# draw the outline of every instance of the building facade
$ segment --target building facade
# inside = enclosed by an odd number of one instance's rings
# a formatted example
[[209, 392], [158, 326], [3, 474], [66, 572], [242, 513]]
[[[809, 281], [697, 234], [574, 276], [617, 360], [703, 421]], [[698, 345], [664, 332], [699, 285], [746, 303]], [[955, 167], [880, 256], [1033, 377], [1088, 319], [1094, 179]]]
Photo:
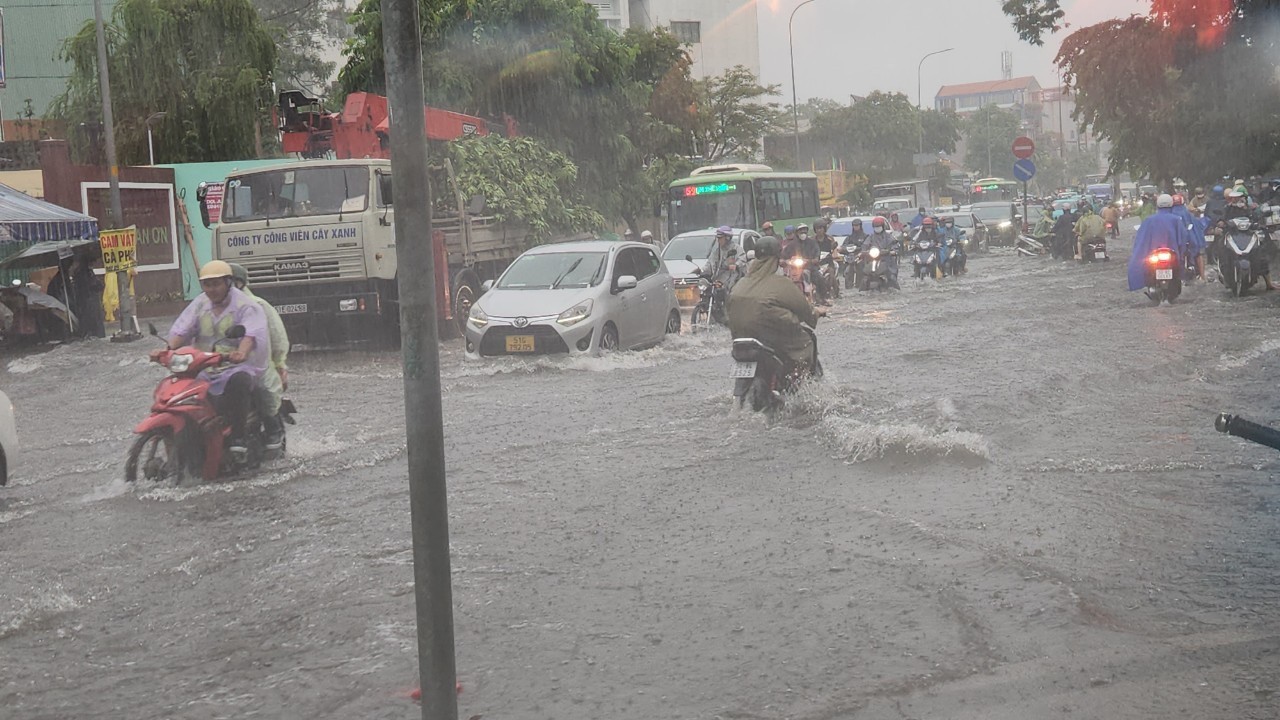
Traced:
[[720, 74], [740, 64], [760, 78], [761, 66], [756, 0], [606, 0], [599, 2], [592, 1], [596, 5], [627, 4], [627, 27], [634, 26], [646, 29], [661, 27], [668, 29], [688, 47], [693, 64], [690, 72], [696, 80]]
[[[58, 57], [66, 40], [80, 31], [86, 23], [94, 19], [93, 3], [82, 0], [0, 0], [4, 23], [3, 46], [6, 84], [0, 91], [0, 116], [5, 122], [5, 130], [12, 130], [12, 123], [25, 119], [29, 110], [35, 119], [43, 117], [54, 99], [64, 92], [70, 73], [70, 65]], [[109, 18], [116, 0], [102, 0], [104, 18]]]
[[1020, 116], [1023, 128], [1030, 130], [1039, 130], [1042, 125], [1041, 87], [1033, 76], [1003, 80], [942, 86], [935, 97], [935, 110], [952, 110], [963, 117], [989, 105], [994, 105], [1003, 109], [1016, 111]]

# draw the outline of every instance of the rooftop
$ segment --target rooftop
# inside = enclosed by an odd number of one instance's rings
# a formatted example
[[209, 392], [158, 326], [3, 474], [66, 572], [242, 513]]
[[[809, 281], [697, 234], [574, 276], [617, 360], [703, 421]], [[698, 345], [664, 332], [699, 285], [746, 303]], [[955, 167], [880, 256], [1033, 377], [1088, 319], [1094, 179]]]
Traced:
[[960, 97], [1016, 90], [1039, 89], [1039, 84], [1032, 75], [1006, 80], [1002, 80], [942, 86], [936, 95], [937, 98]]

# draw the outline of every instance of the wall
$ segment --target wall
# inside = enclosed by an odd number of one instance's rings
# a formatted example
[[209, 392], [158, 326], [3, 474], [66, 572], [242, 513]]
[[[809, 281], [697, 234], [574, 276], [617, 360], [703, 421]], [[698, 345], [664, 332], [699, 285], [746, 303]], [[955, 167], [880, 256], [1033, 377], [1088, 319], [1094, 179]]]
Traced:
[[630, 19], [632, 24], [643, 28], [666, 27], [673, 21], [697, 21], [701, 23], [701, 42], [688, 50], [694, 62], [691, 72], [695, 80], [716, 75], [737, 65], [744, 65], [760, 78], [761, 72], [757, 3], [752, 0], [631, 0]]

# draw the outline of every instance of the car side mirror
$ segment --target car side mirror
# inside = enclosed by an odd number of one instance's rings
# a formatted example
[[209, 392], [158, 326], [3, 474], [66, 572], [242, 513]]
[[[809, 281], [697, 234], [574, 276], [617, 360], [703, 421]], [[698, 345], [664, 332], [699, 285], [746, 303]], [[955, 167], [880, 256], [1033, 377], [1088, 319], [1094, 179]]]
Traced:
[[693, 259], [691, 255], [687, 254], [684, 259], [688, 262], [693, 262]]
[[631, 289], [635, 289], [638, 285], [638, 281], [636, 277], [631, 275], [625, 275], [618, 278], [617, 283], [617, 290], [619, 291]]
[[481, 286], [481, 292], [483, 293], [487, 292], [492, 289], [494, 285], [494, 281], [490, 279], [483, 282]]
[[234, 325], [226, 332], [226, 338], [234, 340], [242, 339], [246, 333], [246, 328], [242, 325]]

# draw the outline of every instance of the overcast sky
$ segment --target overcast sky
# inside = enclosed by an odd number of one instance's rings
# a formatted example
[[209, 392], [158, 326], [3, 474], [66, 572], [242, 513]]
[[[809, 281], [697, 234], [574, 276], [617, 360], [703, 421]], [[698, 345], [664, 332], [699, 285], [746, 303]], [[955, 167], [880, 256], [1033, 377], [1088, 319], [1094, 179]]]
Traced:
[[[1021, 41], [1000, 8], [1002, 0], [815, 0], [795, 13], [794, 24], [796, 85], [799, 102], [820, 96], [847, 103], [850, 94], [865, 95], [874, 90], [897, 91], [916, 101], [917, 65], [924, 54], [954, 46], [955, 50], [925, 60], [921, 72], [925, 108], [932, 106], [932, 98], [941, 86], [1001, 79], [1001, 52], [1009, 49], [1013, 54], [1013, 77], [1033, 75], [1044, 88], [1057, 85], [1053, 60], [1061, 41], [1073, 29], [1111, 18], [1147, 13], [1150, 0], [1062, 0], [1069, 29], [1047, 38], [1044, 46], [1036, 47]], [[783, 105], [791, 103], [788, 17], [803, 0], [758, 0], [763, 83], [781, 85]]]

